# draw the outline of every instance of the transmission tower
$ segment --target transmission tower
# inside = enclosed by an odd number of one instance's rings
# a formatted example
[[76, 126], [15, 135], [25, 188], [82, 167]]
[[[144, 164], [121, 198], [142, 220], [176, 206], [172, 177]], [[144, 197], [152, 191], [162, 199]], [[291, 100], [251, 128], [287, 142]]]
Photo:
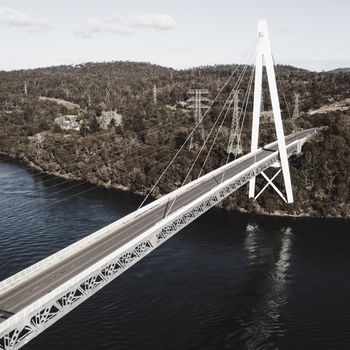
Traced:
[[233, 110], [231, 126], [229, 137], [229, 140], [227, 149], [227, 153], [232, 154], [237, 155], [242, 153], [241, 141], [239, 123], [240, 116], [239, 99], [239, 90], [234, 91], [233, 102]]
[[209, 95], [209, 90], [205, 89], [192, 89], [188, 91], [188, 95], [192, 95], [187, 102], [189, 103], [188, 108], [190, 109], [194, 109], [194, 118], [195, 126], [197, 126], [195, 133], [193, 133], [191, 137], [189, 149], [192, 149], [194, 141], [204, 141], [204, 130], [202, 120], [202, 109], [209, 107], [204, 103], [210, 101], [205, 95]]
[[299, 93], [295, 93], [294, 104], [293, 118], [294, 119], [300, 118], [299, 117], [299, 99], [300, 95]]
[[153, 101], [154, 105], [157, 105], [157, 89], [156, 85], [154, 85], [153, 90]]

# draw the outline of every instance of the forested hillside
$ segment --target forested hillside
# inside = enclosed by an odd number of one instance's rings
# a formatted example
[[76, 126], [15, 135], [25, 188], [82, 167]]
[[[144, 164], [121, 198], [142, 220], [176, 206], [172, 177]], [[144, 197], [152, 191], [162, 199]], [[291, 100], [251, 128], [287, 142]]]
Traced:
[[[48, 172], [85, 180], [97, 184], [124, 189], [143, 194], [147, 193], [186, 138], [194, 123], [192, 110], [187, 109], [185, 102], [189, 97], [188, 89], [203, 88], [210, 90], [209, 99], [214, 98], [236, 66], [219, 66], [201, 67], [185, 70], [176, 70], [146, 63], [114, 62], [109, 63], [90, 63], [73, 66], [64, 66], [8, 72], [0, 72], [0, 125], [2, 136], [0, 140], [0, 150], [3, 154], [29, 162]], [[309, 115], [308, 111], [349, 99], [350, 73], [316, 73], [288, 66], [277, 66], [278, 84], [286, 133], [313, 126], [329, 126], [318, 137], [304, 146], [302, 154], [291, 158], [292, 181], [295, 193], [295, 202], [292, 206], [284, 204], [272, 190], [265, 192], [257, 202], [248, 201], [245, 188], [241, 189], [223, 204], [225, 208], [285, 215], [298, 215], [350, 217], [350, 111], [346, 106], [327, 113]], [[155, 192], [155, 197], [168, 192], [181, 185], [201, 144], [198, 140], [197, 146], [190, 150], [186, 147]], [[231, 119], [226, 119], [205, 168], [205, 172], [225, 163], [227, 156], [226, 150]], [[208, 133], [234, 84], [233, 80], [204, 119], [204, 134]], [[252, 97], [249, 101], [241, 142], [245, 152], [250, 148]], [[79, 122], [80, 130], [62, 130], [54, 120], [63, 115], [75, 115]], [[108, 128], [102, 129], [98, 118], [106, 111], [116, 111], [123, 117], [120, 126], [111, 122]], [[265, 117], [261, 129], [261, 143], [269, 142], [274, 139], [273, 124]], [[294, 93], [300, 94], [300, 117], [292, 120]], [[205, 157], [205, 152], [194, 167], [189, 180], [197, 177]], [[247, 89], [250, 74], [250, 67], [243, 79], [241, 90]], [[272, 108], [265, 88], [264, 110], [268, 112]], [[157, 91], [157, 101], [154, 103], [154, 85]], [[262, 187], [263, 181], [259, 180], [258, 184]], [[281, 185], [281, 178], [275, 182]]]

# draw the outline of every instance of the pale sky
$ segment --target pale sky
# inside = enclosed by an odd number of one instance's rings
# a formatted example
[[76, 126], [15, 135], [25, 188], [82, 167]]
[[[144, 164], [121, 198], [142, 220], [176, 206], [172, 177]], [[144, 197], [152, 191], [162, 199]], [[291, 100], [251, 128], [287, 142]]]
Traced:
[[92, 61], [107, 61], [116, 60], [145, 61], [175, 68], [186, 68], [200, 65], [240, 63], [242, 57], [256, 39], [256, 27], [258, 18], [266, 17], [268, 21], [273, 52], [277, 63], [293, 65], [313, 70], [327, 70], [340, 67], [350, 67], [350, 0], [171, 0], [98, 0], [62, 0], [58, 1], [42, 0], [0, 0], [0, 30], [1, 46], [0, 69], [8, 70], [65, 64], [74, 64]]

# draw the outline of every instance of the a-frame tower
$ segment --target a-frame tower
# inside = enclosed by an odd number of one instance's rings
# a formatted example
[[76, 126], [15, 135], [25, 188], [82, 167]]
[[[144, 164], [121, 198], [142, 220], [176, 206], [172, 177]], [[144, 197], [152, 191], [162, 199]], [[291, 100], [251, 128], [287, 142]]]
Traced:
[[[286, 202], [293, 203], [293, 195], [288, 160], [280, 106], [277, 88], [276, 79], [267, 23], [266, 19], [261, 19], [258, 23], [258, 37], [256, 64], [255, 79], [253, 113], [252, 138], [251, 141], [251, 152], [255, 152], [258, 148], [259, 128], [261, 110], [262, 88], [262, 76], [263, 66], [266, 66], [267, 76], [273, 111], [273, 117], [276, 131], [280, 160], [280, 165], [284, 180], [286, 195], [286, 199], [282, 194], [267, 176], [266, 174], [262, 174], [268, 182]], [[256, 178], [252, 178], [249, 183], [249, 198], [255, 198], [255, 186]]]

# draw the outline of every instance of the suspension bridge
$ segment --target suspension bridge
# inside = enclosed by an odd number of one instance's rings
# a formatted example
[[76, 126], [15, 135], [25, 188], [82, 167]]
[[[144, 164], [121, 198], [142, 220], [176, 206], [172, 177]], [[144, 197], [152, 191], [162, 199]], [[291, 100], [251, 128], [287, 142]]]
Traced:
[[[225, 103], [227, 115], [231, 103], [235, 100], [234, 113], [234, 134], [230, 134], [228, 153], [226, 164], [186, 184], [187, 177], [180, 188], [144, 206], [145, 200], [137, 210], [58, 252], [8, 278], [0, 283], [0, 350], [11, 350], [20, 348], [102, 288], [208, 210], [215, 206], [245, 184], [249, 183], [249, 197], [256, 200], [269, 185], [275, 190], [282, 200], [288, 203], [294, 202], [288, 160], [289, 155], [301, 152], [302, 145], [320, 130], [316, 128], [299, 131], [285, 137], [284, 133], [273, 61], [266, 21], [261, 19], [258, 26], [258, 38], [256, 48], [255, 78], [253, 107], [251, 151], [244, 155], [229, 162], [230, 153], [238, 154], [233, 149], [232, 142], [236, 139], [240, 148], [240, 134], [238, 126], [237, 95], [239, 84], [235, 85]], [[265, 64], [270, 92], [277, 140], [262, 147], [258, 146], [262, 88], [262, 72]], [[282, 172], [285, 188], [284, 194], [273, 182], [276, 176]], [[255, 187], [255, 180], [258, 175], [263, 176], [267, 183], [257, 194]], [[197, 127], [202, 127], [202, 121], [206, 114], [197, 116], [196, 124], [186, 141], [190, 141]], [[250, 88], [243, 101], [242, 116], [246, 113]], [[269, 168], [277, 168], [276, 174], [270, 179], [265, 172]], [[161, 179], [184, 146], [185, 142], [161, 175]], [[200, 152], [204, 150], [213, 127], [203, 142]], [[222, 128], [224, 117], [220, 118], [213, 124]], [[156, 187], [158, 181], [150, 192]]]

